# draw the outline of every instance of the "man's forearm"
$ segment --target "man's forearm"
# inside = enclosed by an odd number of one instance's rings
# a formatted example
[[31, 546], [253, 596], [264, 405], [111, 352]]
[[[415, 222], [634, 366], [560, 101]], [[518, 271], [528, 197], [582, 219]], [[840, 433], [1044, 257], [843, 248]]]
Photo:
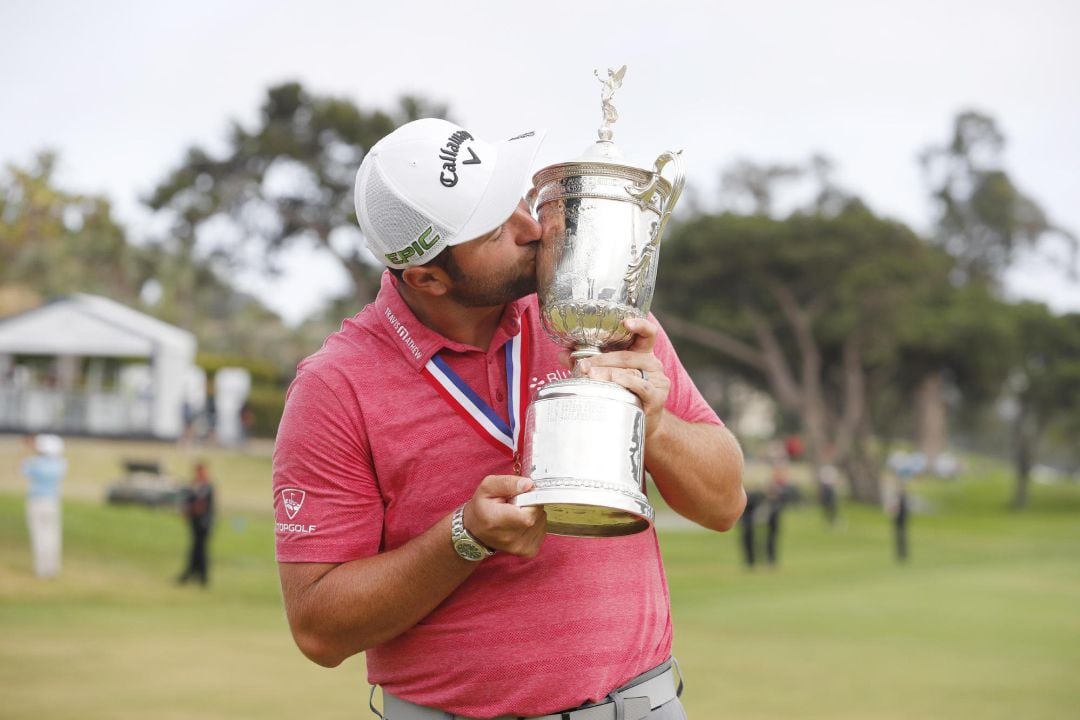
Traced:
[[707, 528], [723, 531], [731, 528], [742, 514], [746, 500], [742, 482], [743, 456], [737, 440], [725, 427], [704, 423], [689, 423], [664, 410], [661, 422], [645, 441], [645, 463], [664, 499], [676, 512]]
[[[447, 515], [425, 532], [396, 549], [366, 558], [340, 564], [280, 563], [279, 568], [287, 613], [295, 640], [306, 656], [318, 663], [332, 668], [350, 656], [391, 639], [417, 624], [471, 575], [478, 564], [461, 558], [451, 542], [451, 515]], [[511, 498], [532, 488], [530, 479], [507, 475], [489, 475], [483, 479], [464, 509], [464, 526], [478, 541], [501, 552], [530, 559], [538, 553], [545, 534], [546, 520], [541, 507], [517, 508]]]
[[348, 657], [397, 636], [424, 618], [471, 574], [478, 565], [459, 558], [450, 542], [450, 519], [448, 515], [421, 535], [392, 551], [341, 564], [282, 563], [279, 567], [288, 619], [297, 644], [307, 657], [321, 665], [335, 667]]

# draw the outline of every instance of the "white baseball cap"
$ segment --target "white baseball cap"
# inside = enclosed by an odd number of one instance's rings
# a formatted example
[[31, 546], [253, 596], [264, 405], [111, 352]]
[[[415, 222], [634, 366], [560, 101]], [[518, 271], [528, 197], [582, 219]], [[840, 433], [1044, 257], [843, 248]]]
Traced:
[[482, 142], [462, 127], [442, 119], [428, 118], [410, 122], [380, 140], [368, 151], [357, 174], [354, 199], [358, 221], [370, 249], [380, 262], [397, 269], [426, 263], [445, 248], [471, 240], [493, 231], [513, 214], [529, 180], [532, 165], [545, 131], [527, 131], [500, 143]]
[[37, 452], [43, 455], [54, 457], [62, 456], [64, 451], [64, 443], [61, 437], [53, 434], [40, 434], [35, 437], [35, 448]]

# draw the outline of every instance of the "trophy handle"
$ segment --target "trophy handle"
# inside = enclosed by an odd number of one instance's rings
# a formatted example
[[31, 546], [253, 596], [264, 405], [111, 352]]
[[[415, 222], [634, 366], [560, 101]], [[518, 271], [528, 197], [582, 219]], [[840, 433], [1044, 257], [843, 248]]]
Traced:
[[638, 305], [646, 288], [649, 269], [653, 261], [653, 255], [657, 252], [664, 230], [682, 191], [685, 181], [685, 168], [680, 150], [675, 152], [665, 152], [657, 158], [649, 180], [644, 185], [628, 187], [627, 192], [641, 203], [643, 207], [647, 206], [658, 189], [664, 167], [671, 162], [674, 166], [674, 179], [671, 185], [672, 189], [662, 206], [659, 223], [654, 223], [648, 243], [643, 246], [640, 255], [628, 267], [623, 279], [626, 290], [627, 303]]
[[662, 206], [660, 221], [653, 238], [653, 245], [658, 244], [662, 236], [667, 223], [680, 196], [685, 184], [685, 165], [682, 155], [682, 149], [674, 152], [669, 151], [662, 154], [656, 159], [650, 179], [644, 185], [627, 188], [628, 193], [644, 205], [648, 204], [652, 197], [657, 192], [663, 169], [670, 163], [674, 168], [674, 176], [671, 182], [672, 191]]

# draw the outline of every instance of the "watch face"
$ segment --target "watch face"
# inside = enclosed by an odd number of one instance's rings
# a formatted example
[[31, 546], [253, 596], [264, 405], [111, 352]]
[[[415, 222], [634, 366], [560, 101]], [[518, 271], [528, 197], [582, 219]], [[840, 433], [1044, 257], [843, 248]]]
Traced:
[[480, 547], [467, 539], [458, 539], [454, 545], [455, 549], [460, 556], [471, 561], [477, 561], [484, 558], [485, 554]]

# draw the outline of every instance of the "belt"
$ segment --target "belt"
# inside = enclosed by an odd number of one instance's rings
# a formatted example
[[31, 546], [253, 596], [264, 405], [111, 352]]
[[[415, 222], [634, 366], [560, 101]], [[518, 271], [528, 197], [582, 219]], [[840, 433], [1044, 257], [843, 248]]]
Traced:
[[[668, 661], [650, 671], [645, 673], [621, 688], [612, 692], [604, 702], [557, 713], [526, 718], [520, 716], [502, 715], [489, 720], [642, 720], [653, 710], [678, 697], [682, 689], [681, 675], [677, 689], [673, 661]], [[371, 710], [384, 720], [484, 720], [451, 714], [437, 709], [414, 704], [391, 694], [383, 690], [383, 712], [379, 713], [371, 703]]]

